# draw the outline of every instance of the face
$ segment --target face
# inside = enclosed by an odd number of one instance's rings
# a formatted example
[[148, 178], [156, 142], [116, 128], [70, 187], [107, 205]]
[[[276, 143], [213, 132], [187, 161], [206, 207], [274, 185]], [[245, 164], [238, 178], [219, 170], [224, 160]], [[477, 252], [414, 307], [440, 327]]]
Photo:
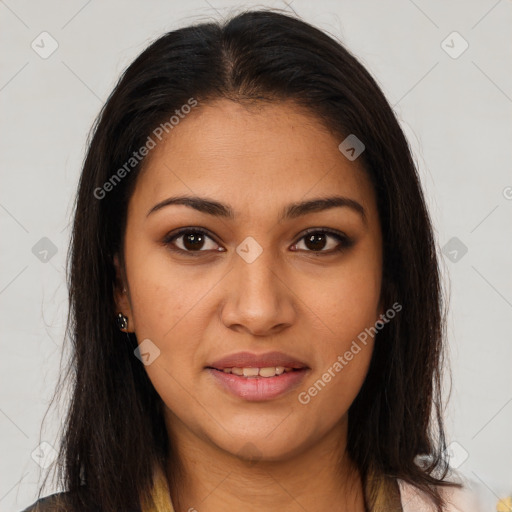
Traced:
[[[373, 338], [358, 342], [366, 328], [374, 326], [381, 313], [382, 247], [381, 232], [373, 188], [358, 160], [350, 161], [337, 148], [342, 140], [290, 102], [248, 108], [223, 100], [197, 107], [149, 154], [129, 203], [124, 248], [125, 268], [116, 267], [128, 292], [116, 291], [117, 308], [129, 318], [129, 331], [134, 331], [149, 364], [143, 366], [165, 405], [169, 428], [182, 424], [191, 435], [224, 452], [243, 457], [248, 446], [254, 448], [261, 459], [278, 460], [312, 447], [334, 429], [346, 423], [348, 410], [365, 380], [373, 348]], [[179, 204], [164, 204], [169, 198], [192, 196], [223, 205]], [[297, 204], [335, 196], [345, 198], [336, 205], [299, 208]], [[265, 367], [273, 377], [253, 376], [257, 368]]]

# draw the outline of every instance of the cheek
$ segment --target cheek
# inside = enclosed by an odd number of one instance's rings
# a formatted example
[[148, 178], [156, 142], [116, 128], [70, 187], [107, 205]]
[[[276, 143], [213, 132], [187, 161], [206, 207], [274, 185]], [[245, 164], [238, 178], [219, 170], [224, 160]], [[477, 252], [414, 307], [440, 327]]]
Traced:
[[365, 380], [374, 348], [373, 328], [378, 317], [377, 310], [380, 288], [378, 279], [373, 283], [362, 283], [358, 274], [353, 273], [346, 276], [341, 275], [331, 283], [325, 294], [318, 293], [312, 298], [319, 318], [312, 318], [315, 361], [314, 371], [298, 392], [298, 401], [312, 417], [322, 418], [321, 424], [333, 424], [349, 409]]
[[332, 419], [347, 410], [359, 391], [366, 377], [374, 347], [373, 329], [379, 317], [378, 307], [381, 287], [381, 272], [377, 251], [374, 257], [366, 258], [356, 253], [340, 267], [338, 271], [331, 274], [328, 280], [317, 282], [317, 286], [311, 288], [315, 292], [307, 294], [308, 302], [315, 314], [310, 317], [315, 333], [313, 337], [317, 364], [314, 373], [302, 389], [303, 395], [299, 402], [319, 414], [325, 414]]
[[[320, 317], [314, 338], [315, 352], [317, 356], [317, 363], [313, 377], [315, 381], [319, 379], [325, 384], [329, 391], [324, 398], [328, 399], [327, 394], [332, 398], [352, 400], [363, 382], [368, 368], [372, 353], [374, 340], [370, 328], [374, 327], [378, 317], [376, 311], [379, 296], [378, 289], [360, 286], [349, 281], [338, 281], [338, 290], [329, 297], [325, 295], [317, 297], [316, 308]], [[319, 390], [323, 389], [322, 383], [319, 383]], [[339, 291], [340, 286], [343, 292]]]
[[347, 344], [367, 327], [373, 326], [379, 316], [379, 305], [381, 290], [381, 270], [378, 259], [378, 255], [370, 257], [361, 255], [362, 250], [353, 253], [335, 269], [321, 277], [317, 276], [313, 283], [309, 281], [302, 294], [306, 303], [318, 317], [317, 324], [325, 332], [325, 336], [317, 337], [318, 342], [326, 341], [325, 353], [329, 353], [328, 347], [334, 347], [339, 353]]
[[[188, 328], [193, 327], [197, 324], [190, 321], [191, 317], [197, 319], [197, 312], [196, 308], [205, 298], [206, 293], [215, 283], [213, 276], [209, 280], [207, 272], [200, 276], [192, 266], [180, 265], [172, 263], [169, 256], [164, 248], [153, 248], [146, 250], [139, 248], [133, 248], [128, 268], [130, 279], [131, 304], [135, 328], [139, 334], [159, 341], [165, 345], [173, 338], [179, 345], [180, 331], [186, 323]], [[188, 339], [195, 339], [189, 332]]]
[[169, 395], [170, 404], [179, 400], [184, 383], [192, 382], [197, 371], [200, 343], [204, 336], [206, 315], [201, 313], [202, 307], [206, 304], [204, 295], [208, 289], [207, 278], [198, 279], [191, 276], [192, 269], [176, 271], [176, 266], [171, 266], [164, 252], [159, 250], [145, 251], [134, 247], [127, 262], [130, 282], [131, 308], [135, 330], [139, 344], [148, 338], [156, 348], [154, 353], [159, 353], [152, 363], [144, 368], [158, 393], [163, 397]]
[[324, 368], [318, 371], [297, 393], [297, 400], [304, 416], [310, 419], [306, 420], [316, 425], [316, 429], [322, 431], [337, 423], [348, 411], [360, 390], [366, 377], [373, 349], [373, 344], [369, 343], [365, 345], [361, 345], [358, 353], [351, 355], [352, 359], [348, 361], [343, 353], [332, 357]]

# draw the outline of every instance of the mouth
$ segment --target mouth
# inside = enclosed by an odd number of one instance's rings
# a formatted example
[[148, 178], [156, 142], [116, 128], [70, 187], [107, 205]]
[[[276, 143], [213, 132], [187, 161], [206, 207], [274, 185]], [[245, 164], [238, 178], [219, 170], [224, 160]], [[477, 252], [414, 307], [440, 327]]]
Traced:
[[236, 375], [243, 375], [246, 370], [245, 376], [257, 376], [254, 373], [256, 368], [263, 371], [262, 377], [266, 374], [272, 376], [271, 369], [275, 370], [278, 375], [292, 370], [308, 368], [305, 362], [299, 360], [282, 352], [275, 351], [260, 354], [256, 354], [249, 352], [240, 352], [228, 355], [215, 361], [209, 362], [206, 367], [222, 371], [229, 370]]
[[261, 368], [255, 367], [246, 367], [242, 368], [238, 367], [219, 369], [211, 367], [204, 368], [211, 376], [214, 383], [222, 391], [232, 396], [251, 402], [263, 402], [279, 398], [285, 396], [298, 387], [307, 375], [309, 368], [266, 367]]
[[296, 368], [280, 366], [270, 366], [268, 367], [233, 367], [223, 368], [205, 367], [208, 369], [224, 373], [246, 378], [256, 378], [260, 377], [266, 379], [282, 375], [286, 373], [301, 371], [307, 368]]
[[205, 369], [212, 377], [213, 382], [223, 391], [231, 395], [249, 401], [264, 401], [274, 399], [282, 396], [299, 386], [301, 382], [311, 369], [304, 362], [281, 352], [270, 352], [262, 354], [255, 354], [248, 352], [241, 352], [229, 355], [208, 364]]

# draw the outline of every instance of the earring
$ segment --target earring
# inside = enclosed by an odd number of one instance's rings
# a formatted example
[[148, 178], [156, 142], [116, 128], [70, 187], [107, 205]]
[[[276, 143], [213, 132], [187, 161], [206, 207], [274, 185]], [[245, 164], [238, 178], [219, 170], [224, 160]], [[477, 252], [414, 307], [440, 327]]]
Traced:
[[128, 317], [127, 317], [121, 313], [118, 313], [116, 320], [118, 326], [120, 330], [126, 329], [128, 326]]

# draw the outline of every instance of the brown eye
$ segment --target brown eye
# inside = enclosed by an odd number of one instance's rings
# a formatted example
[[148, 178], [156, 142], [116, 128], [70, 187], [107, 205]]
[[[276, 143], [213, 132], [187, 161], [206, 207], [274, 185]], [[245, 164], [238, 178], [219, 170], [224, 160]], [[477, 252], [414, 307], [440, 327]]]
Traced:
[[310, 231], [299, 240], [304, 240], [303, 247], [299, 247], [300, 242], [294, 245], [295, 249], [304, 250], [308, 252], [317, 252], [330, 253], [347, 248], [354, 243], [347, 236], [329, 230], [316, 230], [314, 231]]
[[181, 236], [178, 238], [182, 238], [182, 244], [186, 250], [200, 250], [205, 242], [205, 234], [192, 232]]
[[320, 250], [320, 251], [324, 249], [327, 243], [328, 236], [324, 233], [317, 233], [313, 234], [310, 234], [304, 237], [304, 243], [307, 248], [315, 251]]
[[194, 229], [185, 229], [171, 236], [166, 237], [164, 244], [169, 245], [173, 251], [189, 253], [210, 251], [215, 250], [219, 250], [219, 246], [214, 241], [205, 231], [196, 228]]

